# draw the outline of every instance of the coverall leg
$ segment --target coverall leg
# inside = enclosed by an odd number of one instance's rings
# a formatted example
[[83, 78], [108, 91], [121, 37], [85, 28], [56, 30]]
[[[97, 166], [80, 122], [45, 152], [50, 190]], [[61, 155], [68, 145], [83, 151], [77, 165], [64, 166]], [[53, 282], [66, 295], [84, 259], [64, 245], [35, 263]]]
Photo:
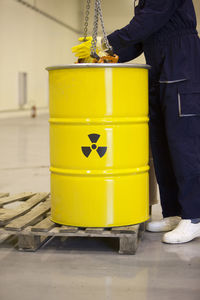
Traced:
[[150, 140], [154, 162], [155, 170], [160, 193], [160, 198], [162, 209], [163, 217], [178, 216], [181, 214], [181, 209], [180, 205], [178, 201], [178, 187], [172, 164], [171, 155], [170, 157], [169, 147], [166, 134], [165, 126], [164, 117], [162, 109], [162, 104], [160, 101], [160, 93], [159, 84], [155, 84], [154, 86], [152, 85], [150, 89], [150, 102], [149, 106], [150, 112], [150, 121], [149, 125], [150, 133]]
[[[173, 198], [171, 192], [172, 185], [168, 186], [166, 189], [168, 196], [165, 203], [165, 197], [162, 197], [162, 205], [165, 213], [175, 209], [175, 203], [176, 203], [178, 209], [178, 202], [181, 207], [181, 215], [182, 219], [194, 219], [200, 217], [200, 136], [200, 88], [199, 83], [194, 83], [190, 81], [183, 81], [183, 82], [168, 84], [160, 84], [160, 97], [161, 107], [165, 130], [166, 134], [167, 144], [163, 145], [162, 151], [166, 151], [165, 146], [169, 148], [169, 155], [171, 159], [174, 173], [170, 178], [177, 184], [178, 188], [176, 195], [179, 194], [177, 199]], [[162, 158], [163, 162], [160, 161], [164, 173], [169, 174], [169, 169], [165, 170], [166, 166], [169, 162], [168, 155], [165, 154]], [[153, 156], [155, 160], [159, 159], [159, 155], [157, 154]], [[158, 178], [163, 177], [162, 173], [159, 173]], [[155, 131], [152, 138], [155, 139]], [[174, 204], [172, 204], [171, 196], [174, 202]], [[158, 174], [160, 169], [157, 168]]]
[[[160, 78], [158, 79], [152, 74], [150, 85], [150, 138], [157, 180], [159, 185], [161, 202], [164, 217], [176, 216], [180, 216], [184, 219], [193, 219], [200, 218], [200, 41], [197, 35], [193, 34], [188, 34], [183, 32], [172, 35], [167, 40], [164, 36], [157, 38], [148, 45], [146, 51], [146, 57], [149, 64], [154, 66], [153, 70], [160, 67]], [[176, 72], [175, 80], [170, 80]], [[179, 61], [178, 65], [175, 64]]]

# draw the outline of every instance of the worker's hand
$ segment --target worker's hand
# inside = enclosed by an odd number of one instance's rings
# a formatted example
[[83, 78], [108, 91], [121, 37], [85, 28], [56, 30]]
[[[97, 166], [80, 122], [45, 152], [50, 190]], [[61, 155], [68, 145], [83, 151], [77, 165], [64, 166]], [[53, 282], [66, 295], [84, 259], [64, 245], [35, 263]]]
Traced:
[[92, 37], [86, 37], [86, 41], [84, 41], [85, 39], [84, 37], [80, 37], [79, 39], [80, 43], [81, 41], [82, 43], [76, 46], [72, 47], [72, 51], [75, 55], [77, 57], [80, 59], [84, 59], [90, 57], [92, 42]]
[[102, 37], [101, 39], [100, 43], [101, 41], [101, 46], [102, 50], [106, 51], [107, 49], [107, 47], [104, 39]]
[[[82, 43], [76, 46], [72, 47], [72, 52], [76, 54], [74, 55], [80, 59], [84, 59], [85, 60], [90, 59], [91, 51], [92, 41], [92, 37], [86, 37], [86, 42], [85, 40], [84, 42], [85, 38], [83, 37], [79, 38], [79, 41], [82, 42]], [[103, 48], [102, 38], [101, 37], [97, 37], [97, 45], [96, 52], [100, 57], [103, 56], [107, 55]]]

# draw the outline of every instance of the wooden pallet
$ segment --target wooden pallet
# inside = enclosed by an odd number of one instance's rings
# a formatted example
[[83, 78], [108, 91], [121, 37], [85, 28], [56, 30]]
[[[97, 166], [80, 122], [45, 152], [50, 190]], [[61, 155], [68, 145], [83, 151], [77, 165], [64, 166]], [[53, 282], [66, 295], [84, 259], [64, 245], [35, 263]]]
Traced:
[[49, 239], [57, 236], [62, 237], [100, 237], [119, 238], [119, 254], [135, 254], [137, 249], [139, 240], [145, 229], [145, 224], [121, 227], [105, 228], [84, 228], [68, 226], [63, 226], [53, 223], [50, 219], [50, 198], [48, 193], [23, 193], [11, 196], [0, 194], [0, 242], [2, 237], [13, 235], [18, 236], [18, 249], [25, 251], [35, 251]]

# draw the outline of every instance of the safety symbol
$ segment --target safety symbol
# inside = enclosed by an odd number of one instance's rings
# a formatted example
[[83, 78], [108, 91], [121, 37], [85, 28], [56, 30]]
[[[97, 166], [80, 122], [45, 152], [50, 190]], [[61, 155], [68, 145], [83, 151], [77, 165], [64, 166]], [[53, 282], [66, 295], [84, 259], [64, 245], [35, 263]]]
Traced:
[[98, 154], [101, 159], [105, 154], [107, 150], [107, 147], [98, 147], [96, 144], [100, 137], [100, 135], [98, 134], [91, 134], [89, 135], [88, 136], [92, 144], [91, 146], [85, 147], [81, 147], [82, 149], [83, 154], [87, 157], [89, 157], [89, 156], [93, 150], [97, 151]]

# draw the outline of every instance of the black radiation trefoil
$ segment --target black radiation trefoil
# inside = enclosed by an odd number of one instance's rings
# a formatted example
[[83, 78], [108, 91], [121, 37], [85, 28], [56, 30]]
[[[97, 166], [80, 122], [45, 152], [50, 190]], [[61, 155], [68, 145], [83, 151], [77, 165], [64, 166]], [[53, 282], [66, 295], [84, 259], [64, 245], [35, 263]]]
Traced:
[[89, 157], [89, 155], [90, 155], [92, 151], [97, 151], [98, 154], [100, 158], [104, 156], [107, 150], [107, 147], [98, 147], [96, 144], [98, 141], [100, 137], [100, 135], [98, 134], [92, 134], [88, 135], [88, 136], [92, 144], [91, 146], [85, 147], [81, 147], [82, 149], [83, 154], [87, 157]]

